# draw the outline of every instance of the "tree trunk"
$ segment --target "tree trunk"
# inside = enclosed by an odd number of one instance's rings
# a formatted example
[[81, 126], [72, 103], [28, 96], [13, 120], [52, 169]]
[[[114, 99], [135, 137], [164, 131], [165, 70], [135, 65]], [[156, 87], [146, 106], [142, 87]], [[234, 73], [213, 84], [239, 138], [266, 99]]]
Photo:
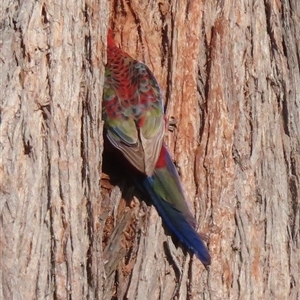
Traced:
[[1, 175], [1, 241], [2, 299], [102, 299], [103, 287], [102, 231], [99, 182], [101, 171], [102, 144], [101, 103], [105, 52], [106, 30], [104, 24], [108, 23], [108, 6], [106, 1], [39, 1], [28, 0], [19, 2], [13, 1], [5, 1], [1, 3], [1, 107], [1, 152], [2, 156]]
[[[19, 1], [4, 0], [1, 4], [0, 46], [1, 80], [1, 164], [0, 168], [1, 222], [1, 291], [3, 299], [229, 299], [300, 299], [300, 128], [300, 89], [299, 48], [300, 8], [298, 0], [202, 1], [177, 0], [165, 1], [116, 0], [111, 2], [109, 23], [109, 3], [105, 1]], [[114, 182], [101, 173], [103, 144], [102, 139], [101, 103], [105, 57], [106, 32], [108, 24], [114, 29], [117, 44], [134, 57], [146, 63], [154, 73], [164, 93], [167, 118], [174, 117], [177, 121], [175, 130], [167, 134], [166, 139], [174, 158], [201, 231], [209, 236], [208, 245], [213, 264], [207, 269], [180, 244], [171, 237], [154, 208], [135, 192], [132, 198], [132, 185], [121, 178]]]

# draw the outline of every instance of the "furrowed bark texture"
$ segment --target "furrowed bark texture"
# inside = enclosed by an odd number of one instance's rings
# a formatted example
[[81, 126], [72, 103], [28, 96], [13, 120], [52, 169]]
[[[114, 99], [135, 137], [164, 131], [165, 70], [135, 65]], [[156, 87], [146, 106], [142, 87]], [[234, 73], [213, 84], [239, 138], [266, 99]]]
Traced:
[[[300, 91], [299, 48], [300, 8], [298, 0], [172, 1], [142, 1], [138, 0], [90, 1], [5, 1], [1, 3], [0, 43], [1, 141], [0, 189], [1, 201], [1, 295], [3, 299], [235, 299], [299, 299], [300, 283], [300, 214], [299, 210], [300, 142]], [[118, 179], [116, 185], [103, 174], [100, 183], [102, 143], [101, 104], [107, 24], [113, 28], [117, 44], [135, 58], [145, 62], [155, 74], [164, 95], [167, 118], [174, 117], [177, 121], [175, 130], [167, 134], [166, 141], [173, 155], [201, 231], [208, 235], [212, 264], [207, 270], [195, 257], [191, 258], [186, 249], [171, 238], [153, 207], [145, 203], [126, 180]]]
[[99, 187], [101, 167], [101, 143], [102, 138], [101, 105], [106, 36], [107, 29], [100, 24], [108, 22], [108, 7], [105, 1], [76, 2], [64, 1], [5, 1], [1, 3], [1, 191], [1, 299], [101, 299], [103, 290], [103, 262], [101, 254], [101, 226], [99, 222], [101, 198]]
[[[184, 255], [181, 247], [174, 248], [172, 240], [167, 236], [153, 207], [135, 206], [137, 220], [141, 220], [140, 211], [145, 212], [145, 222], [134, 226], [135, 234], [132, 247], [117, 269], [117, 282], [115, 293], [118, 299], [239, 299], [298, 299], [300, 287], [299, 215], [300, 131], [299, 66], [299, 5], [297, 1], [149, 1], [113, 1], [111, 8], [111, 19], [117, 42], [122, 49], [146, 63], [152, 69], [160, 84], [165, 96], [167, 117], [175, 117], [177, 124], [175, 131], [167, 135], [166, 140], [173, 154], [201, 230], [209, 235], [209, 248], [212, 255], [212, 264], [207, 271], [197, 259]], [[120, 214], [115, 216], [115, 220], [124, 215], [122, 208]]]

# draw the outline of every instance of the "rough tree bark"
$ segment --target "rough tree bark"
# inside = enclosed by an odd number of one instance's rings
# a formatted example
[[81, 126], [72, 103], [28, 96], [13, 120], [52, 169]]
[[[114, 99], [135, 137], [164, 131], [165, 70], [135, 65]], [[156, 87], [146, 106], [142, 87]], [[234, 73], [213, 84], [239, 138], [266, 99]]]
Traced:
[[[1, 289], [2, 299], [267, 299], [300, 299], [300, 208], [300, 128], [300, 89], [299, 48], [300, 8], [298, 0], [200, 1], [177, 0], [171, 1], [91, 1], [14, 1], [4, 0], [1, 5], [1, 58], [1, 141], [0, 189], [1, 201]], [[191, 258], [181, 246], [169, 236], [154, 208], [140, 199], [128, 196], [132, 186], [120, 179], [114, 187], [104, 174], [100, 183], [102, 143], [101, 102], [107, 24], [114, 28], [117, 43], [131, 55], [147, 63], [158, 79], [165, 97], [167, 117], [176, 117], [177, 126], [174, 132], [169, 132], [166, 139], [175, 159], [201, 231], [210, 235], [208, 244], [213, 264], [206, 270], [196, 258]]]
[[108, 24], [108, 8], [107, 1], [18, 1], [4, 0], [1, 4], [1, 184], [1, 289], [2, 299], [102, 299], [103, 287], [103, 264], [102, 255], [100, 211], [101, 198], [99, 186], [102, 153], [101, 144], [102, 137], [101, 104], [106, 36], [107, 29], [103, 24]]

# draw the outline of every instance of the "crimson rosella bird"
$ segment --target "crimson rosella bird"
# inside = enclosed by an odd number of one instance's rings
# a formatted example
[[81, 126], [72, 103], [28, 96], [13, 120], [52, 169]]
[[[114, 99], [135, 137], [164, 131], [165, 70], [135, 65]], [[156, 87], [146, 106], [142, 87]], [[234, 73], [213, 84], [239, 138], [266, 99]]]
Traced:
[[142, 189], [152, 202], [169, 230], [199, 258], [205, 266], [210, 264], [210, 255], [203, 241], [195, 229], [196, 222], [188, 206], [185, 194], [178, 173], [167, 148], [163, 141], [166, 127], [164, 113], [162, 95], [158, 84], [153, 74], [145, 64], [134, 59], [116, 46], [113, 37], [113, 32], [109, 30], [107, 41], [107, 63], [105, 71], [105, 78], [103, 98], [103, 119], [105, 123], [105, 135], [112, 146], [133, 166], [136, 171], [130, 175], [135, 185]]

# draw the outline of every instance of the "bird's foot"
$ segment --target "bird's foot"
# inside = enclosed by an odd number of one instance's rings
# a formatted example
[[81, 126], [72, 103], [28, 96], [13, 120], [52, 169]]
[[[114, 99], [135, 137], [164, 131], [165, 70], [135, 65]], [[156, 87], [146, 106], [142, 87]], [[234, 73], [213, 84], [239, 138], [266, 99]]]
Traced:
[[175, 117], [171, 116], [167, 121], [167, 127], [170, 132], [174, 132], [174, 131], [177, 127], [177, 123], [178, 123], [177, 119]]

